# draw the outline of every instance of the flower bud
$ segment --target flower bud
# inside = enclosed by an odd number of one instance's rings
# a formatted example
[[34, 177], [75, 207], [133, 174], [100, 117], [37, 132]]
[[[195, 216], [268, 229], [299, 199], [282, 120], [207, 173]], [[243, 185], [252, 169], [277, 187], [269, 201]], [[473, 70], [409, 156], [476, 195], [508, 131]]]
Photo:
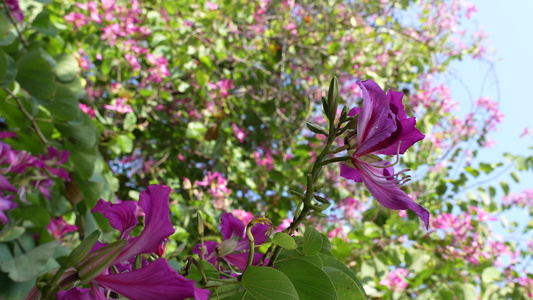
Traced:
[[331, 81], [328, 92], [328, 105], [329, 105], [328, 109], [329, 113], [328, 117], [332, 123], [335, 121], [338, 104], [338, 94], [339, 96], [338, 82], [337, 78], [334, 76]]
[[232, 253], [237, 245], [239, 240], [239, 237], [233, 237], [231, 238], [226, 240], [216, 246], [215, 249], [216, 252], [218, 257], [222, 257], [224, 256]]
[[77, 266], [78, 272], [79, 277], [82, 284], [86, 284], [102, 273], [108, 268], [110, 263], [120, 254], [122, 250], [127, 244], [127, 240], [119, 240], [106, 246], [91, 253]]

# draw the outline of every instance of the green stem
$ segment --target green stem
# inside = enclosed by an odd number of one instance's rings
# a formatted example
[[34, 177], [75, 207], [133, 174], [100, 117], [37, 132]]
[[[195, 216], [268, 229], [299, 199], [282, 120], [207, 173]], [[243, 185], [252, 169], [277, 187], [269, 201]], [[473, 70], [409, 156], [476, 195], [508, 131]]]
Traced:
[[15, 100], [19, 108], [23, 113], [26, 117], [28, 119], [29, 119], [34, 129], [39, 137], [43, 142], [44, 144], [48, 144], [48, 142], [46, 138], [45, 138], [38, 125], [34, 118], [32, 117], [24, 107], [20, 99], [8, 88], [4, 88], [9, 95]]
[[253, 234], [251, 233], [251, 229], [254, 225], [253, 222], [249, 222], [246, 228], [246, 233], [249, 239], [250, 247], [248, 260], [247, 265], [247, 267], [251, 265], [252, 265], [253, 261], [254, 255], [255, 242]]
[[[336, 129], [334, 125], [334, 119], [330, 121], [328, 139], [327, 143], [322, 151], [317, 157], [315, 162], [311, 170], [307, 175], [307, 186], [303, 201], [303, 207], [301, 212], [293, 221], [290, 225], [285, 231], [286, 233], [291, 234], [306, 218], [309, 213], [313, 207], [312, 203], [314, 192], [315, 187], [314, 185], [318, 175], [322, 169], [324, 165], [323, 161], [330, 153], [330, 148], [334, 141], [336, 136], [335, 133]], [[274, 246], [271, 258], [267, 266], [272, 266], [277, 258], [282, 248], [278, 246]], [[266, 255], [272, 250], [269, 248]]]
[[339, 162], [343, 162], [348, 160], [352, 157], [350, 156], [339, 156], [341, 157], [336, 157], [323, 161], [322, 164], [324, 166], [333, 163]]

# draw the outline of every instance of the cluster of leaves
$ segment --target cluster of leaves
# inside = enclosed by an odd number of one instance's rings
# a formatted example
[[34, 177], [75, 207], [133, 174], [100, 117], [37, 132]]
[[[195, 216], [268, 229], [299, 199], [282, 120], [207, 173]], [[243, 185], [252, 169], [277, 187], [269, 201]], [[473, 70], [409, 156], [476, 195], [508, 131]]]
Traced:
[[[154, 182], [172, 187], [170, 215], [177, 232], [170, 238], [166, 256], [177, 268], [198, 242], [195, 217], [199, 212], [205, 221], [207, 239], [219, 240], [217, 222], [221, 213], [241, 209], [257, 215], [266, 214], [276, 226], [290, 219], [298, 201], [288, 191], [304, 189], [306, 173], [325, 142], [319, 128], [327, 122], [320, 111], [320, 96], [332, 74], [338, 75], [341, 101], [347, 108], [360, 104], [360, 94], [354, 87], [356, 79], [373, 79], [383, 87], [404, 91], [407, 114], [416, 116], [419, 129], [429, 137], [420, 146], [407, 152], [401, 163], [416, 172], [416, 179], [406, 190], [436, 218], [447, 213], [459, 218], [462, 213], [478, 216], [468, 222], [467, 240], [457, 243], [453, 238], [456, 229], [432, 226], [429, 232], [424, 231], [413, 214], [401, 215], [378, 206], [365, 189], [339, 178], [338, 167], [327, 166], [317, 185], [324, 185], [321, 196], [337, 205], [326, 212], [330, 217], [311, 221], [314, 227], [330, 234], [331, 244], [322, 236], [311, 244], [315, 231], [308, 228], [302, 238], [294, 236], [295, 250], [283, 243], [277, 268], [249, 268], [240, 285], [216, 292], [255, 293], [264, 283], [259, 279], [279, 269], [293, 284], [292, 296], [306, 293], [305, 285], [319, 286], [326, 299], [356, 281], [356, 273], [370, 298], [392, 298], [449, 299], [451, 294], [461, 299], [526, 298], [533, 285], [522, 284], [531, 278], [517, 262], [532, 251], [507, 240], [488, 242], [492, 235], [486, 218], [472, 211], [472, 205], [493, 214], [510, 208], [508, 204], [499, 205], [498, 192], [510, 194], [508, 183], [502, 182], [498, 188], [484, 184], [486, 178], [515, 168], [522, 172], [531, 169], [531, 157], [508, 156], [516, 165], [494, 164], [467, 165], [464, 158], [468, 149], [475, 157], [489, 134], [490, 111], [480, 109], [464, 122], [455, 117], [449, 100], [437, 80], [451, 62], [469, 55], [479, 58], [484, 51], [480, 39], [455, 31], [465, 10], [457, 0], [421, 1], [244, 1], [105, 1], [78, 3], [71, 1], [19, 1], [24, 18], [18, 22], [6, 0], [0, 14], [0, 122], [3, 131], [16, 132], [16, 137], [1, 140], [15, 149], [36, 155], [45, 154], [49, 146], [71, 153], [64, 167], [70, 174], [70, 182], [57, 177], [50, 189], [51, 201], [19, 175], [6, 178], [22, 193], [12, 193], [19, 207], [6, 211], [10, 222], [0, 227], [0, 291], [7, 298], [19, 298], [34, 284], [36, 275], [58, 266], [73, 246], [98, 227], [104, 232], [102, 240], [113, 240], [111, 228], [104, 217], [88, 213], [100, 197], [110, 202], [138, 199], [139, 190]], [[53, 218], [62, 216], [79, 229], [68, 238], [56, 242], [46, 228]], [[325, 280], [305, 279], [293, 279], [295, 270], [311, 270]], [[501, 256], [511, 257], [505, 272], [498, 263]], [[397, 285], [389, 284], [399, 268], [409, 272], [395, 277]], [[481, 243], [474, 251], [464, 249], [474, 243]], [[307, 120], [316, 124], [304, 130]], [[476, 193], [466, 193], [473, 186], [478, 188]]]

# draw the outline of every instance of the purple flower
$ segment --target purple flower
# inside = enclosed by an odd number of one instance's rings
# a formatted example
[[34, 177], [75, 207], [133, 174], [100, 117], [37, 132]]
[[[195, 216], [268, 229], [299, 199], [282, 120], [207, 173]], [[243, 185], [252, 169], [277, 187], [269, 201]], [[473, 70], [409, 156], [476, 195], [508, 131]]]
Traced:
[[6, 0], [6, 4], [8, 5], [10, 10], [13, 15], [18, 21], [22, 23], [23, 21], [24, 16], [22, 10], [21, 10], [19, 5], [18, 0]]
[[399, 178], [406, 170], [395, 173], [392, 163], [373, 154], [392, 155], [403, 154], [411, 146], [425, 137], [415, 126], [416, 122], [415, 117], [407, 118], [402, 101], [403, 94], [390, 90], [387, 95], [373, 80], [356, 82], [362, 90], [363, 98], [363, 109], [353, 108], [348, 115], [353, 116], [359, 113], [357, 131], [348, 134], [346, 141], [350, 146], [351, 161], [341, 166], [341, 176], [359, 182], [363, 182], [375, 199], [384, 206], [390, 209], [399, 210], [411, 209], [424, 221], [427, 230], [429, 223], [429, 212], [413, 200], [403, 191], [398, 187], [409, 181], [410, 176]]
[[[127, 243], [114, 261], [110, 263], [109, 267], [115, 265], [119, 273], [114, 275], [107, 266], [102, 273], [95, 276], [90, 285], [98, 284], [99, 289], [91, 291], [80, 289], [72, 293], [72, 297], [63, 299], [77, 299], [78, 294], [83, 294], [88, 297], [82, 299], [100, 299], [98, 294], [102, 293], [101, 288], [109, 289], [130, 299], [184, 299], [188, 298], [207, 299], [210, 292], [194, 287], [194, 281], [185, 278], [172, 269], [166, 260], [161, 258], [149, 263], [145, 260], [140, 269], [134, 270], [132, 264], [135, 256], [140, 254], [157, 252], [164, 240], [175, 231], [169, 218], [169, 200], [170, 188], [153, 184], [140, 194], [139, 202], [128, 201], [117, 204], [111, 204], [100, 199], [91, 212], [101, 212], [109, 221], [110, 225], [121, 232], [121, 239], [126, 239]], [[137, 210], [138, 206], [142, 208], [145, 216], [145, 225], [141, 234], [136, 237], [129, 237], [130, 231], [138, 224], [137, 217]], [[93, 252], [106, 245], [98, 243], [93, 247]], [[84, 264], [83, 260], [78, 267]]]
[[53, 239], [58, 240], [63, 240], [66, 234], [78, 230], [78, 227], [74, 225], [71, 225], [66, 222], [62, 216], [61, 216], [57, 218], [52, 218], [47, 226], [47, 229]]
[[71, 181], [67, 171], [65, 169], [57, 167], [58, 168], [52, 167], [55, 166], [64, 164], [68, 161], [69, 155], [69, 151], [63, 150], [61, 152], [53, 147], [49, 146], [48, 149], [48, 157], [44, 155], [39, 155], [39, 159], [43, 162], [41, 167], [45, 169], [51, 174], [55, 177], [63, 178], [67, 181]]
[[[204, 242], [204, 247], [202, 250], [202, 243], [195, 246], [192, 252], [201, 256], [203, 249], [204, 258], [214, 265], [222, 259], [228, 263], [237, 267], [242, 271], [246, 268], [249, 254], [249, 240], [245, 232], [245, 224], [230, 213], [223, 213], [221, 217], [221, 231], [224, 241], [220, 244], [213, 241], [208, 241]], [[253, 237], [254, 235], [255, 245], [260, 245], [264, 243], [268, 237], [267, 232], [271, 226], [265, 224], [256, 224], [251, 230]], [[254, 253], [254, 257], [252, 265], [256, 265], [263, 256], [259, 253]]]
[[0, 221], [2, 224], [6, 224], [8, 220], [6, 214], [5, 216], [4, 211], [10, 210], [15, 208], [19, 205], [11, 200], [14, 198], [14, 195], [7, 195], [7, 196], [0, 193]]

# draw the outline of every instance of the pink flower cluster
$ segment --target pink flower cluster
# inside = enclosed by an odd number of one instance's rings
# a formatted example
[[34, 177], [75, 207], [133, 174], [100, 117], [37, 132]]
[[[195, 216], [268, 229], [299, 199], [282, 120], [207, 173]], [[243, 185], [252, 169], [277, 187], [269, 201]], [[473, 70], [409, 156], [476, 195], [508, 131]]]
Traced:
[[231, 200], [226, 197], [232, 193], [227, 186], [228, 182], [220, 173], [216, 172], [212, 172], [208, 171], [207, 174], [202, 181], [195, 182], [196, 185], [201, 186], [208, 187], [209, 192], [213, 198], [213, 204], [215, 209], [226, 211], [231, 203]]
[[133, 111], [132, 107], [128, 104], [127, 103], [127, 99], [121, 98], [116, 98], [116, 99], [113, 104], [107, 105], [109, 104], [104, 105], [104, 108], [111, 111], [115, 111], [120, 114], [125, 114]]
[[265, 149], [263, 148], [259, 148], [259, 150], [252, 152], [252, 156], [255, 160], [258, 166], [266, 167], [266, 168], [269, 172], [273, 167], [274, 164], [273, 159], [271, 155], [271, 151], [269, 148]]
[[528, 296], [528, 297], [533, 298], [533, 279], [525, 276], [523, 277], [519, 277], [518, 280], [519, 285], [526, 289]]
[[497, 124], [501, 123], [503, 119], [503, 113], [499, 110], [499, 106], [497, 102], [487, 97], [481, 97], [474, 103], [477, 107], [484, 110], [488, 114], [485, 118], [485, 127], [487, 131], [494, 131]]
[[395, 291], [396, 292], [404, 290], [407, 286], [407, 281], [406, 277], [408, 274], [408, 270], [404, 268], [397, 268], [393, 271], [390, 271], [387, 275], [385, 279], [380, 280], [379, 284], [383, 286], [385, 286], [389, 287], [391, 291]]
[[503, 204], [506, 205], [528, 206], [533, 206], [533, 189], [529, 188], [519, 193], [509, 193], [509, 195], [505, 195], [502, 200]]
[[[168, 69], [168, 62], [164, 56], [157, 57], [148, 49], [145, 41], [150, 35], [150, 29], [142, 25], [145, 18], [139, 4], [139, 0], [134, 0], [118, 4], [113, 0], [105, 0], [103, 1], [90, 1], [86, 3], [76, 3], [76, 6], [83, 11], [87, 12], [88, 16], [81, 12], [74, 11], [69, 13], [65, 16], [65, 21], [69, 24], [73, 24], [79, 31], [85, 26], [89, 24], [101, 24], [101, 39], [107, 41], [109, 45], [119, 47], [124, 53], [124, 58], [134, 72], [140, 72], [144, 80], [140, 81], [140, 86], [143, 87], [152, 83], [161, 83], [163, 79], [169, 77], [170, 73]], [[84, 56], [82, 55], [81, 65], [85, 69], [89, 65], [88, 60], [83, 62]], [[95, 57], [99, 60], [103, 59], [102, 54], [98, 53]], [[143, 56], [147, 66], [148, 67], [142, 68]]]
[[[7, 217], [3, 212], [15, 208], [19, 205], [14, 201], [15, 195], [10, 193], [16, 193], [22, 202], [26, 201], [25, 196], [28, 189], [31, 188], [40, 191], [46, 198], [50, 199], [50, 189], [53, 185], [52, 177], [61, 178], [67, 181], [70, 181], [69, 173], [60, 166], [68, 161], [69, 151], [59, 151], [52, 147], [47, 147], [48, 155], [42, 154], [36, 157], [23, 150], [14, 150], [8, 143], [0, 142], [0, 220], [4, 225], [7, 221]], [[16, 138], [16, 134], [12, 132], [0, 132], [0, 139], [7, 138]], [[7, 178], [12, 178], [16, 180], [12, 182]]]
[[77, 226], [68, 224], [64, 219], [62, 216], [57, 218], [52, 218], [47, 226], [47, 230], [50, 234], [54, 240], [60, 241], [64, 240], [65, 236], [69, 233], [74, 232], [79, 229], [78, 228]]
[[235, 135], [241, 144], [243, 144], [244, 140], [244, 139], [246, 136], [246, 134], [243, 129], [239, 128], [235, 123], [232, 123], [232, 127], [234, 135]]
[[220, 96], [224, 99], [228, 97], [229, 93], [229, 91], [235, 88], [234, 84], [231, 80], [226, 78], [219, 81], [215, 83], [208, 83], [208, 88], [212, 90], [217, 91]]
[[480, 208], [471, 206], [468, 212], [455, 215], [448, 213], [442, 213], [435, 216], [432, 220], [432, 227], [435, 231], [439, 229], [443, 231], [445, 235], [451, 237], [451, 242], [442, 249], [442, 255], [447, 259], [453, 257], [465, 260], [477, 266], [482, 259], [487, 259], [496, 258], [503, 254], [507, 254], [508, 250], [505, 244], [495, 241], [488, 241], [481, 236], [478, 231], [479, 224], [497, 220], [494, 216], [492, 216]]
[[95, 112], [93, 108], [85, 104], [81, 103], [79, 103], [79, 108], [86, 114], [90, 117], [93, 118], [95, 117]]

